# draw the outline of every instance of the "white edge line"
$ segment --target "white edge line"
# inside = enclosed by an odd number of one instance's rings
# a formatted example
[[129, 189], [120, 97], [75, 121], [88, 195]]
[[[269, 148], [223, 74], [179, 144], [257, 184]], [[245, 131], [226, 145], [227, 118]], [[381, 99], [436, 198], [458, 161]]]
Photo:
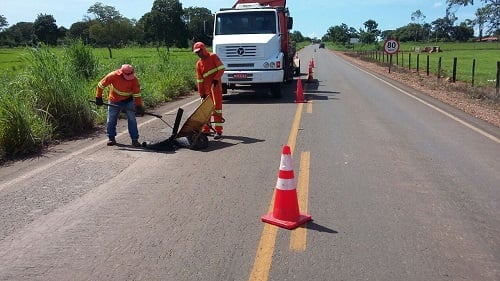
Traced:
[[[46, 170], [49, 168], [66, 161], [73, 157], [74, 157], [87, 151], [93, 149], [98, 146], [102, 146], [107, 140], [104, 139], [93, 144], [85, 147], [79, 150], [73, 152], [67, 155], [56, 160], [46, 164], [36, 169], [30, 171], [18, 177], [4, 183], [0, 185], [0, 192], [7, 187], [17, 183], [23, 180], [33, 177], [33, 176]], [[137, 124], [139, 128], [156, 120], [155, 118]], [[200, 100], [196, 99], [181, 106], [181, 108], [188, 106]], [[125, 130], [117, 134], [117, 138], [129, 132]], [[163, 114], [165, 115], [173, 113], [179, 109], [173, 109]]]
[[500, 143], [500, 139], [490, 134], [455, 116], [429, 103], [425, 101], [411, 93], [404, 90], [394, 85], [359, 67], [346, 61], [349, 64], [361, 71], [369, 75], [391, 87], [410, 97], [431, 108], [448, 117], [453, 120], [478, 133], [492, 140], [497, 143]]

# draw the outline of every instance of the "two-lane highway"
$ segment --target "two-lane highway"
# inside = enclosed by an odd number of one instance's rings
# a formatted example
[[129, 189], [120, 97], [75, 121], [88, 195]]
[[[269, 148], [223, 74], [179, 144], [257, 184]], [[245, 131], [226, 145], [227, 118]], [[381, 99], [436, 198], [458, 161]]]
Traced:
[[[307, 103], [294, 103], [296, 84], [286, 85], [284, 98], [277, 100], [261, 95], [243, 93], [228, 95], [224, 102], [225, 131], [223, 140], [211, 142], [206, 151], [178, 150], [174, 152], [152, 152], [130, 147], [123, 121], [118, 142], [128, 144], [107, 148], [104, 135], [60, 145], [42, 157], [0, 168], [0, 280], [405, 280], [498, 280], [500, 276], [500, 163], [499, 129], [431, 99], [413, 90], [386, 80], [356, 67], [316, 45], [307, 47], [300, 52], [304, 74], [310, 58], [315, 60], [314, 83], [303, 83]], [[259, 218], [271, 209], [282, 147], [286, 144], [291, 146], [300, 207], [313, 216], [313, 221], [292, 231], [265, 224]], [[169, 137], [170, 129], [157, 119], [141, 118], [141, 140], [161, 140]], [[176, 107], [183, 107], [189, 114], [199, 103], [193, 99], [184, 99], [154, 110], [172, 121]]]

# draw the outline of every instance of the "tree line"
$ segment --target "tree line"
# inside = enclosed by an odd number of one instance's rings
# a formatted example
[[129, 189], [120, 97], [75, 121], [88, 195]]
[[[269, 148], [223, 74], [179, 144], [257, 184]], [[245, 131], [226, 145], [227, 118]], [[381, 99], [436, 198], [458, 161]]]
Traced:
[[377, 42], [380, 37], [383, 40], [390, 38], [396, 38], [402, 42], [445, 41], [451, 41], [466, 42], [474, 39], [474, 27], [477, 26], [479, 31], [479, 39], [485, 36], [500, 36], [500, 0], [480, 0], [484, 4], [476, 11], [474, 19], [468, 19], [456, 25], [457, 18], [455, 14], [460, 7], [474, 4], [472, 0], [447, 0], [447, 6], [444, 17], [436, 19], [429, 23], [425, 22], [426, 17], [419, 9], [410, 15], [411, 23], [394, 30], [387, 30], [381, 31], [375, 21], [371, 19], [363, 23], [364, 28], [358, 30], [343, 23], [340, 25], [330, 27], [322, 39], [324, 41], [330, 41], [345, 45], [350, 44], [351, 38], [355, 38], [361, 42], [368, 44]]
[[[185, 48], [189, 46], [192, 41], [202, 41], [210, 45], [213, 16], [212, 11], [202, 7], [193, 7], [183, 8], [179, 0], [155, 0], [150, 11], [137, 20], [124, 17], [115, 7], [104, 5], [98, 2], [88, 8], [86, 17], [81, 21], [74, 23], [68, 28], [62, 26], [58, 27], [55, 18], [51, 15], [39, 14], [34, 22], [19, 22], [9, 27], [7, 19], [0, 14], [0, 46], [14, 47], [39, 44], [54, 45], [63, 44], [69, 40], [80, 39], [85, 43], [95, 46], [108, 48], [111, 56], [111, 49], [131, 45], [150, 45]], [[425, 15], [419, 10], [412, 13], [410, 18], [412, 22], [395, 30], [379, 30], [377, 21], [370, 19], [363, 23], [364, 28], [356, 29], [345, 24], [329, 27], [322, 39], [324, 41], [330, 41], [343, 44], [349, 44], [351, 38], [355, 38], [364, 43], [370, 44], [386, 38], [396, 38], [403, 42], [412, 41], [470, 41], [474, 36], [474, 26], [478, 27], [480, 37], [487, 35], [499, 35], [500, 5], [500, 0], [481, 0], [483, 6], [476, 11], [475, 18], [456, 24], [457, 18], [454, 14], [459, 7], [473, 4], [473, 0], [447, 0], [446, 15], [429, 23], [425, 22]], [[291, 36], [293, 40], [298, 42], [315, 40], [304, 36], [298, 31], [294, 31]]]
[[139, 20], [126, 18], [113, 6], [104, 5], [98, 2], [89, 7], [87, 11], [88, 15], [81, 21], [73, 23], [69, 28], [62, 26], [58, 27], [55, 18], [51, 15], [39, 14], [34, 22], [19, 22], [7, 28], [8, 24], [7, 19], [0, 14], [0, 46], [16, 47], [21, 46], [43, 44], [54, 46], [73, 39], [81, 39], [84, 43], [102, 47], [115, 48], [132, 44], [137, 45], [154, 45], [172, 47], [172, 46], [184, 48], [189, 46], [189, 41], [195, 40], [208, 41], [211, 28], [213, 24], [213, 16], [210, 10], [200, 7], [193, 7], [183, 8], [181, 3], [177, 0], [155, 0], [150, 11], [142, 16]]

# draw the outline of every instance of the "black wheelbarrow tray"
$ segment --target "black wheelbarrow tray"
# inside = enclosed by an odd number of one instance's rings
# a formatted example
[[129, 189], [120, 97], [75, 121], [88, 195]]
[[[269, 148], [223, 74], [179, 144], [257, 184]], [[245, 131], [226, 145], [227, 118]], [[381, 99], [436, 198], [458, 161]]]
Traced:
[[214, 104], [210, 98], [205, 98], [201, 103], [186, 120], [180, 129], [178, 130], [184, 110], [181, 108], [178, 109], [173, 129], [172, 135], [166, 140], [156, 143], [149, 144], [145, 142], [142, 143], [143, 147], [154, 150], [163, 151], [170, 151], [174, 150], [178, 147], [186, 147], [193, 150], [199, 150], [206, 149], [209, 143], [207, 135], [202, 132], [203, 126], [206, 125], [210, 126], [210, 119], [214, 110]]

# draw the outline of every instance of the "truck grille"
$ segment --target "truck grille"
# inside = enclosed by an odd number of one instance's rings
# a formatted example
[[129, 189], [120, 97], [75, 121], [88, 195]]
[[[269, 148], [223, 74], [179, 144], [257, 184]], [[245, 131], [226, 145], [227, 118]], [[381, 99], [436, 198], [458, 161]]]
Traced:
[[256, 45], [226, 45], [224, 49], [224, 54], [223, 56], [227, 58], [237, 58], [250, 57], [254, 57], [254, 58], [262, 56], [259, 49]]

